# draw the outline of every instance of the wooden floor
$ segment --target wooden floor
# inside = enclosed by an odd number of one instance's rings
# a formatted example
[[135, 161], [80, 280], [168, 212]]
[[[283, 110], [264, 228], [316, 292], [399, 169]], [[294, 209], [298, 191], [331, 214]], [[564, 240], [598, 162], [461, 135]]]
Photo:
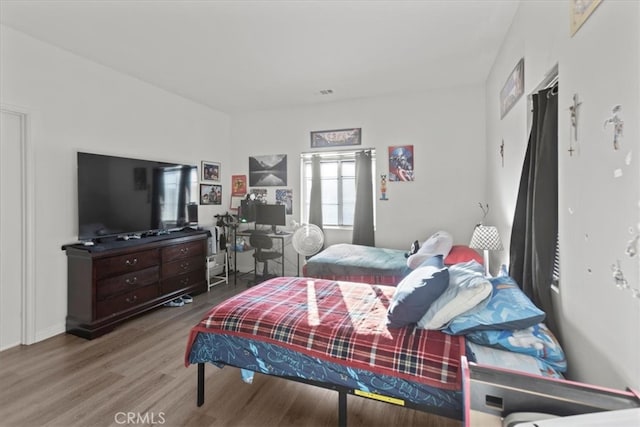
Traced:
[[[207, 364], [205, 403], [200, 409], [196, 405], [196, 366], [184, 367], [184, 355], [189, 331], [211, 306], [246, 288], [239, 280], [238, 285], [218, 285], [208, 293], [195, 296], [193, 304], [172, 308], [162, 307], [125, 322], [109, 334], [90, 341], [70, 335], [62, 334], [30, 346], [21, 346], [0, 352], [0, 426], [64, 426], [68, 427], [140, 425], [197, 426], [337, 426], [338, 392], [257, 374], [252, 385], [241, 382], [239, 370], [227, 366], [223, 370]], [[348, 426], [420, 426], [461, 427], [461, 422], [354, 396], [348, 396]]]

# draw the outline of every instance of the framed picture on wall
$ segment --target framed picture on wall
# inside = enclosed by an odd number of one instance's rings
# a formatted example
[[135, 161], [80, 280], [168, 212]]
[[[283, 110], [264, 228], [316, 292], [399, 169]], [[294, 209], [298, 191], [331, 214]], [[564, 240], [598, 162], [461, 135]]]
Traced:
[[311, 132], [311, 148], [332, 147], [338, 146], [361, 145], [361, 128], [353, 128], [349, 129], [343, 129], [323, 131], [315, 131]]
[[403, 182], [414, 181], [414, 149], [413, 145], [407, 145], [405, 146], [392, 146], [388, 147], [389, 163], [389, 181], [394, 182], [394, 181]]
[[222, 186], [218, 185], [200, 184], [200, 205], [222, 205]]
[[505, 116], [520, 98], [523, 94], [524, 90], [524, 58], [521, 58], [509, 76], [500, 93], [500, 100], [501, 120]]
[[601, 0], [570, 0], [570, 35], [572, 36], [576, 34], [576, 33], [598, 6], [601, 2]]
[[282, 204], [286, 206], [286, 215], [293, 215], [293, 195], [292, 189], [276, 189], [275, 200], [276, 198], [276, 204]]
[[251, 187], [256, 186], [287, 186], [287, 155], [283, 154], [275, 155], [249, 156], [249, 184]]
[[202, 161], [201, 174], [201, 181], [220, 181], [220, 167], [221, 169], [220, 163], [214, 162]]
[[232, 175], [232, 189], [231, 196], [242, 196], [246, 194], [247, 190], [247, 175]]

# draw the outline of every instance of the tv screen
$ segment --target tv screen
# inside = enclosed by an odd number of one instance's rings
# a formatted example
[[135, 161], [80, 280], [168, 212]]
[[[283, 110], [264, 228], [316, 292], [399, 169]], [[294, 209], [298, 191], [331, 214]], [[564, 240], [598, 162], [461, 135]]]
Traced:
[[271, 225], [274, 232], [276, 231], [276, 226], [280, 225], [282, 226], [286, 225], [286, 206], [278, 204], [256, 204], [255, 219], [256, 224], [267, 225]]
[[83, 240], [134, 233], [150, 232], [177, 229], [197, 222], [198, 182], [198, 174], [196, 166], [78, 152], [77, 158], [78, 174], [78, 239]]

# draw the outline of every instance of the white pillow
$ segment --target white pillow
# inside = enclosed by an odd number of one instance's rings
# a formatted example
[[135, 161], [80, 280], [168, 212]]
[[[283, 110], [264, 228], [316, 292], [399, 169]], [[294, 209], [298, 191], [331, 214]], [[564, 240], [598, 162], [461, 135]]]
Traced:
[[482, 303], [488, 302], [492, 289], [491, 283], [483, 276], [484, 270], [482, 265], [473, 260], [466, 263], [456, 264], [449, 267], [449, 285], [443, 294], [433, 302], [423, 317], [418, 321], [417, 326], [423, 329], [443, 329], [456, 317], [472, 309]]
[[424, 241], [417, 252], [407, 258], [407, 266], [413, 270], [419, 266], [427, 259], [437, 255], [443, 255], [444, 259], [449, 253], [453, 245], [453, 239], [450, 233], [443, 231], [439, 231], [429, 237], [425, 242]]

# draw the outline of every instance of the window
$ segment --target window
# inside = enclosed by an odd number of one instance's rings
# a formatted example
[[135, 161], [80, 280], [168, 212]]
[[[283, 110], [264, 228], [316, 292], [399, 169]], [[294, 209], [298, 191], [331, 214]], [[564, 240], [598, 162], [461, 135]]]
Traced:
[[[355, 155], [357, 151], [341, 151], [339, 152], [305, 153], [301, 155], [302, 196], [303, 204], [302, 221], [306, 222], [309, 216], [309, 208], [312, 177], [312, 155], [321, 155], [322, 206], [323, 220], [323, 226], [352, 227], [354, 220], [355, 198], [356, 194], [355, 187]], [[375, 182], [375, 150], [370, 150], [372, 154], [372, 182]]]

